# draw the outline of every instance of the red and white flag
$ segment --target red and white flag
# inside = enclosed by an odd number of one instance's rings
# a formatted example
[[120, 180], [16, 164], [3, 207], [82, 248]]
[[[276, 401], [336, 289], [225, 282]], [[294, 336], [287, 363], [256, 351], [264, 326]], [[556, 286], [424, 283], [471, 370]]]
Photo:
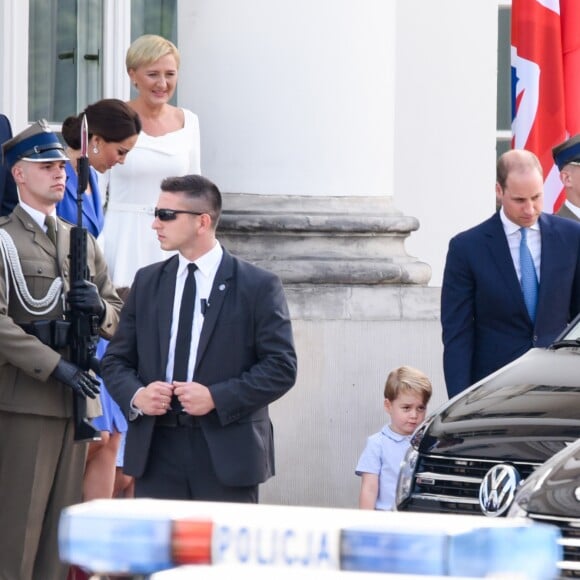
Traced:
[[538, 156], [543, 167], [545, 183], [545, 195], [544, 210], [548, 212], [556, 211], [564, 201], [564, 193], [557, 166], [553, 162], [551, 149], [570, 136], [580, 133], [580, 0], [512, 0], [512, 30], [511, 53], [512, 81], [512, 147], [530, 150]]

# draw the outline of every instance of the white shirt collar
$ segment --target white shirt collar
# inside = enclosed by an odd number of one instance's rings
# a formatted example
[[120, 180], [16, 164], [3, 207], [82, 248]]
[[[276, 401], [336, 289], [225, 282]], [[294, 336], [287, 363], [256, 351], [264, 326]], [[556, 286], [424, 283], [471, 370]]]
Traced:
[[[506, 236], [510, 236], [521, 229], [521, 226], [511, 221], [505, 214], [503, 206], [500, 210], [500, 217]], [[539, 220], [538, 220], [528, 229], [534, 230], [540, 232]]]
[[[30, 215], [34, 222], [44, 231], [46, 230], [45, 222], [46, 214], [39, 211], [25, 203], [20, 200], [19, 204], [26, 213]], [[55, 208], [49, 215], [55, 218], [57, 225], [56, 227], [58, 228], [58, 220], [56, 220], [57, 215]]]
[[404, 435], [396, 432], [391, 428], [390, 424], [384, 424], [382, 431], [383, 435], [384, 435], [396, 442], [399, 442], [405, 440], [410, 440], [411, 435]]
[[[206, 277], [217, 270], [217, 268], [222, 260], [223, 250], [219, 242], [217, 240], [213, 248], [205, 254], [196, 259], [195, 262], [199, 272]], [[191, 262], [182, 255], [178, 253], [179, 261], [177, 276], [183, 275], [188, 266]]]

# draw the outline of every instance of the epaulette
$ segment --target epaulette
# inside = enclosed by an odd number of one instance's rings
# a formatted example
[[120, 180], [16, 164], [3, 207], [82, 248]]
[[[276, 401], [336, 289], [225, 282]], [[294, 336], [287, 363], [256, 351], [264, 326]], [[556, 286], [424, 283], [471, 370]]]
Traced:
[[72, 227], [75, 227], [77, 224], [70, 221], [60, 216], [58, 216], [59, 220], [63, 221], [64, 222]]

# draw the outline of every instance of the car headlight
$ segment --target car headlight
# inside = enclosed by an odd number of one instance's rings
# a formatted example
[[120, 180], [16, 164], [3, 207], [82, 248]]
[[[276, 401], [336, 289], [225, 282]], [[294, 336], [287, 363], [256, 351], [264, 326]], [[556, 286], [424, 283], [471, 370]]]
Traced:
[[419, 446], [429, 423], [425, 422], [415, 433], [411, 440], [411, 444], [405, 455], [400, 468], [395, 498], [395, 510], [410, 497], [413, 488], [415, 473], [419, 457]]
[[413, 488], [415, 471], [419, 456], [418, 450], [410, 446], [404, 458], [400, 469], [396, 491], [395, 502], [395, 509], [410, 497]]

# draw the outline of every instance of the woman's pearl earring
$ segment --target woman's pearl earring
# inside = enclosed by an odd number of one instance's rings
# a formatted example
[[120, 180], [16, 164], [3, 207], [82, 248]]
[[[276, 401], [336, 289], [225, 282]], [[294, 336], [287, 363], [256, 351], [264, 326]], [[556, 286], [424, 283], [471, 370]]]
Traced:
[[94, 146], [93, 148], [93, 152], [94, 154], [98, 154], [99, 152], [99, 150], [97, 146]]

